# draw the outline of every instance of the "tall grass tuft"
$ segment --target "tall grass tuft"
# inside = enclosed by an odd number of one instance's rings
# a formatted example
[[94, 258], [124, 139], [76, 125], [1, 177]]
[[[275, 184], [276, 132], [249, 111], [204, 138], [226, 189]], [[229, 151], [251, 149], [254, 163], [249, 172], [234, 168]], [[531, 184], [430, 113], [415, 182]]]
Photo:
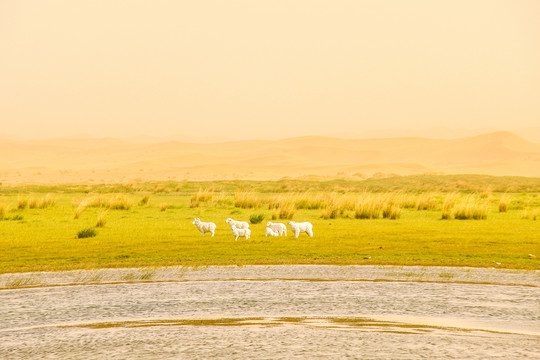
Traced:
[[264, 220], [265, 216], [264, 214], [260, 213], [258, 214], [252, 214], [249, 219], [251, 224], [256, 224], [260, 223]]
[[354, 210], [356, 219], [375, 219], [379, 218], [382, 210], [382, 203], [383, 199], [379, 196], [375, 196], [371, 194], [364, 193], [358, 200], [355, 206]]
[[206, 189], [202, 190], [204, 189], [199, 188], [198, 192], [192, 196], [192, 200], [202, 203], [212, 201], [214, 195], [213, 191]]
[[393, 195], [393, 197], [394, 203], [400, 206], [400, 208], [411, 209], [417, 208], [417, 196], [413, 194], [407, 194], [399, 192]]
[[85, 201], [87, 207], [91, 207], [106, 208], [120, 210], [129, 210], [133, 205], [133, 203], [126, 194], [116, 194], [111, 196], [107, 195], [99, 194]]
[[107, 205], [107, 207], [111, 209], [122, 210], [130, 210], [133, 204], [126, 194], [117, 194], [116, 196], [112, 197], [109, 201]]
[[75, 208], [74, 213], [74, 219], [78, 219], [82, 213], [86, 208], [87, 204], [85, 201], [83, 201]]
[[335, 219], [339, 217], [340, 215], [340, 209], [334, 205], [332, 205], [323, 210], [321, 217], [321, 218], [326, 219]]
[[279, 219], [292, 219], [294, 216], [296, 209], [293, 203], [288, 205], [286, 205], [277, 209], [277, 214]]
[[416, 203], [416, 209], [419, 210], [432, 210], [436, 209], [438, 205], [438, 201], [432, 193], [429, 193], [418, 196]]
[[478, 194], [481, 199], [488, 199], [490, 198], [492, 194], [492, 189], [490, 185], [489, 187], [484, 190]]
[[461, 220], [471, 219], [478, 220], [482, 220], [487, 218], [488, 208], [488, 204], [486, 200], [479, 199], [472, 196], [468, 196], [460, 202], [455, 205], [454, 212], [454, 218]]
[[401, 215], [401, 209], [399, 205], [389, 202], [387, 203], [386, 203], [382, 210], [382, 214], [383, 218], [390, 219], [392, 220], [399, 219]]
[[34, 198], [32, 198], [28, 200], [28, 208], [30, 209], [34, 209], [38, 208], [38, 200]]
[[521, 214], [521, 218], [523, 219], [527, 219], [531, 218], [533, 220], [537, 220], [538, 214], [539, 213], [538, 209], [534, 209], [524, 208]]
[[150, 196], [149, 194], [145, 194], [147, 195], [143, 195], [145, 196], [140, 200], [139, 205], [144, 206], [148, 205], [149, 203]]
[[20, 198], [18, 198], [17, 205], [17, 209], [21, 210], [25, 209], [28, 205], [28, 199]]
[[100, 228], [104, 227], [107, 222], [107, 221], [106, 217], [107, 213], [105, 210], [98, 215], [97, 224], [96, 222], [96, 227], [100, 227]]
[[54, 206], [56, 202], [56, 200], [51, 197], [50, 194], [47, 194], [46, 196], [38, 201], [37, 206], [40, 209], [42, 209]]
[[310, 210], [321, 209], [326, 208], [328, 200], [324, 195], [316, 194], [303, 193], [303, 194], [297, 196], [295, 200], [295, 205], [296, 209], [306, 209]]
[[499, 212], [507, 212], [510, 204], [510, 198], [505, 194], [503, 195], [502, 195], [499, 201], [498, 208], [499, 208]]
[[453, 209], [458, 198], [459, 198], [459, 194], [455, 192], [451, 192], [453, 193], [448, 193], [444, 200], [442, 207], [442, 219], [448, 220], [453, 218]]
[[256, 208], [261, 206], [263, 202], [259, 200], [253, 193], [247, 192], [237, 192], [236, 194], [235, 192], [234, 202], [234, 206], [240, 208]]
[[85, 228], [87, 229], [80, 230], [77, 235], [78, 238], [85, 238], [94, 237], [97, 235], [97, 231], [93, 228]]
[[8, 210], [6, 205], [4, 204], [0, 204], [0, 220], [3, 220], [4, 219], [6, 214]]

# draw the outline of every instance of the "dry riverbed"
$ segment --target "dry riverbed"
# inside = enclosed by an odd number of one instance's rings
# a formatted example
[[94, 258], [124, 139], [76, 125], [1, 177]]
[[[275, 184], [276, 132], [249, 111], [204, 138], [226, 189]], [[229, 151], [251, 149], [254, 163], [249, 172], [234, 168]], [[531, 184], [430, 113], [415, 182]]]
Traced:
[[476, 268], [361, 266], [260, 266], [196, 268], [114, 269], [44, 273], [0, 274], [0, 359], [61, 358], [83, 359], [215, 358], [317, 358], [416, 359], [420, 358], [461, 359], [510, 358], [537, 359], [540, 341], [540, 271], [523, 271]]

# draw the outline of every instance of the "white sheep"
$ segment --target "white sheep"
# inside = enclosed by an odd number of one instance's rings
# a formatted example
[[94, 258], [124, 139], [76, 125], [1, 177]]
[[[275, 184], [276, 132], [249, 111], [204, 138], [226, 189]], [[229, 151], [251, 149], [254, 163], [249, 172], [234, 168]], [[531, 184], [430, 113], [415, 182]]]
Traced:
[[304, 232], [311, 237], [313, 237], [313, 233], [312, 228], [313, 228], [312, 224], [308, 222], [298, 223], [293, 221], [289, 221], [288, 223], [296, 238], [298, 238], [300, 233]]
[[246, 238], [246, 240], [250, 238], [251, 230], [247, 229], [239, 229], [234, 225], [232, 225], [231, 228], [233, 236], [235, 236], [235, 241], [241, 236]]
[[269, 236], [267, 235], [274, 236], [279, 236], [278, 232], [274, 231], [272, 228], [268, 227], [267, 226], [265, 236]]
[[211, 222], [202, 222], [199, 218], [195, 218], [192, 224], [196, 225], [196, 226], [203, 236], [204, 237], [206, 232], [208, 232], [212, 234], [211, 236], [213, 237], [215, 233], [216, 225], [215, 223]]
[[248, 229], [249, 227], [249, 223], [244, 221], [236, 221], [231, 218], [227, 218], [225, 222], [228, 223], [232, 230], [233, 225], [238, 229]]
[[282, 223], [277, 223], [269, 222], [265, 225], [268, 227], [279, 234], [279, 236], [283, 236], [281, 235], [287, 236], [287, 230], [286, 225]]

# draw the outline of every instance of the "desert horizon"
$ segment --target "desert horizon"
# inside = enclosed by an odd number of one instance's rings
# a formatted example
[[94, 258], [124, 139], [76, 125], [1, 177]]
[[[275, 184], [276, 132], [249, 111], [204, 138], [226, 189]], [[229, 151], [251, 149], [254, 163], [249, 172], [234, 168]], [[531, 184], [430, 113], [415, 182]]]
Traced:
[[338, 179], [359, 180], [371, 177], [386, 177], [394, 175], [439, 174], [482, 174], [500, 176], [521, 176], [540, 177], [540, 143], [533, 143], [509, 131], [498, 131], [479, 135], [450, 139], [441, 139], [414, 137], [349, 139], [325, 136], [303, 136], [271, 140], [243, 140], [201, 143], [177, 141], [143, 141], [108, 138], [78, 138], [23, 140], [0, 139], [0, 181], [3, 185], [81, 183], [91, 182], [98, 183], [169, 180], [275, 180], [284, 178], [320, 180]]

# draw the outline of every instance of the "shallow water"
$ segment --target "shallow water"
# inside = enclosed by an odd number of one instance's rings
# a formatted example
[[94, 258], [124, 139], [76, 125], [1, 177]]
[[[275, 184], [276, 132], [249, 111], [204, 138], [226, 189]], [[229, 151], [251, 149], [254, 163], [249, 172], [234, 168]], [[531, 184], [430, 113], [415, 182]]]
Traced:
[[210, 358], [260, 358], [287, 359], [293, 357], [305, 358], [428, 359], [538, 359], [540, 351], [540, 287], [530, 286], [414, 282], [263, 280], [207, 280], [198, 281], [66, 286], [0, 290], [0, 359], [58, 358], [83, 359], [124, 358], [136, 359], [163, 358], [205, 359]]

